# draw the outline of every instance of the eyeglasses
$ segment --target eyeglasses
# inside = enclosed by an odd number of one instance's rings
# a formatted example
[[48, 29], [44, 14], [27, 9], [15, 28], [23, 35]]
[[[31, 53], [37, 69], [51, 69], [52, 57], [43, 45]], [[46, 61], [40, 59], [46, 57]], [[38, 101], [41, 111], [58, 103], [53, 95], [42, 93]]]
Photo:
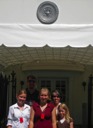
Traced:
[[29, 83], [35, 83], [35, 80], [28, 80]]

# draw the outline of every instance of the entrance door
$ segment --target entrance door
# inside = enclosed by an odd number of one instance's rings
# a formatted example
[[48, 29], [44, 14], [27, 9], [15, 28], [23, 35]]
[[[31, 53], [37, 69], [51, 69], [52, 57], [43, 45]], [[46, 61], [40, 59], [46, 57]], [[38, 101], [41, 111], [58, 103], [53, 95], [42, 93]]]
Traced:
[[61, 93], [62, 97], [62, 102], [67, 102], [68, 92], [68, 79], [66, 78], [45, 78], [41, 77], [43, 78], [39, 78], [38, 85], [39, 85], [39, 89], [43, 87], [47, 87], [49, 90], [51, 92], [56, 89]]

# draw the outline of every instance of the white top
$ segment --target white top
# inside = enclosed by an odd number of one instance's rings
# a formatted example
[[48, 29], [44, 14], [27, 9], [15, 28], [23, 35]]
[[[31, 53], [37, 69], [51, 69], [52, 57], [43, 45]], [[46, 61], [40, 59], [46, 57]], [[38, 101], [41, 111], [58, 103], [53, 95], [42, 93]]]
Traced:
[[63, 123], [65, 120], [65, 118], [64, 118], [60, 120], [60, 123]]
[[[9, 107], [9, 111], [8, 116], [7, 126], [11, 125], [12, 127], [13, 128], [28, 128], [29, 121], [30, 117], [30, 111], [31, 107], [29, 105], [25, 104], [23, 110], [20, 110], [17, 103]], [[21, 117], [21, 121], [20, 123], [20, 119]]]

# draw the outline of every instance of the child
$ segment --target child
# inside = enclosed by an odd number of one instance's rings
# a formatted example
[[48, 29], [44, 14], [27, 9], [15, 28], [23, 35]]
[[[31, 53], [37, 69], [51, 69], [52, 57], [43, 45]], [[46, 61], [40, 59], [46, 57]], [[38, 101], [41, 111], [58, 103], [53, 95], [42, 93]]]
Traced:
[[50, 93], [48, 89], [46, 88], [42, 88], [40, 91], [39, 96], [39, 100], [41, 100], [37, 103], [34, 103], [32, 106], [31, 112], [31, 116], [29, 126], [28, 128], [56, 128], [56, 115], [54, 110], [54, 106], [50, 101], [49, 103], [50, 97]]
[[64, 104], [60, 104], [58, 107], [59, 121], [58, 119], [57, 126], [59, 128], [74, 128], [73, 121], [73, 120], [70, 116], [69, 110], [66, 104], [62, 103]]
[[26, 97], [27, 95], [25, 90], [19, 90], [18, 94], [17, 92], [16, 100], [17, 98], [17, 103], [16, 103], [13, 105], [9, 107], [8, 119], [7, 124], [7, 128], [28, 128], [30, 116], [30, 106], [26, 104], [25, 105]]

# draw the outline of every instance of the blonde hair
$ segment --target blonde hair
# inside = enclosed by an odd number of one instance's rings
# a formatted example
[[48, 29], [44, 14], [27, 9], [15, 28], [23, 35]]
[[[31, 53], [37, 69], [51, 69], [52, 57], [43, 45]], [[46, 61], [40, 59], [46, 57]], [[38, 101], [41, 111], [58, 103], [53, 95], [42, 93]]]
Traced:
[[49, 100], [48, 98], [49, 102], [51, 99], [51, 95], [49, 89], [45, 87], [41, 88], [41, 90], [39, 92], [39, 97], [42, 91], [47, 91], [48, 93]]
[[68, 123], [70, 123], [72, 119], [70, 116], [70, 114], [68, 106], [64, 103], [60, 104], [58, 107], [58, 112], [60, 108], [64, 109], [66, 113], [65, 118]]
[[27, 93], [25, 89], [21, 89], [17, 92], [17, 96], [21, 95], [22, 94], [26, 94], [27, 96]]

